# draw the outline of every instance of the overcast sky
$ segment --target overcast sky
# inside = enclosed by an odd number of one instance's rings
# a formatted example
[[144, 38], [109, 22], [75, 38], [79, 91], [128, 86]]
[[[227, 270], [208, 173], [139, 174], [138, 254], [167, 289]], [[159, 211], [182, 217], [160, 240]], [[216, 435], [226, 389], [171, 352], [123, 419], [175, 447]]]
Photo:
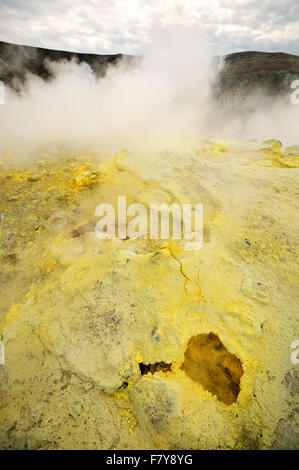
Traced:
[[148, 43], [153, 39], [158, 39], [163, 28], [176, 28], [179, 24], [198, 28], [205, 32], [215, 54], [220, 54], [246, 50], [279, 51], [299, 54], [299, 0], [120, 0], [0, 0], [0, 40], [14, 43], [81, 52], [141, 54]]

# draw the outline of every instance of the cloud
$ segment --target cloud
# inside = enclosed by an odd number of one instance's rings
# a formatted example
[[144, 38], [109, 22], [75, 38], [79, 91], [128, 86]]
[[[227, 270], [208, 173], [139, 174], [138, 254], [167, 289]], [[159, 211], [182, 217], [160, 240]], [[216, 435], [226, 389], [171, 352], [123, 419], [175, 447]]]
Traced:
[[181, 0], [54, 0], [50, 2], [43, 0], [1, 0], [0, 7], [0, 40], [10, 42], [64, 50], [72, 50], [80, 52], [142, 54], [150, 42], [158, 39], [165, 29], [174, 29], [179, 26], [193, 26], [205, 33], [216, 54], [220, 54], [244, 50], [253, 50], [282, 51], [298, 54], [299, 6], [298, 0], [262, 0], [200, 0], [191, 0], [187, 1]]

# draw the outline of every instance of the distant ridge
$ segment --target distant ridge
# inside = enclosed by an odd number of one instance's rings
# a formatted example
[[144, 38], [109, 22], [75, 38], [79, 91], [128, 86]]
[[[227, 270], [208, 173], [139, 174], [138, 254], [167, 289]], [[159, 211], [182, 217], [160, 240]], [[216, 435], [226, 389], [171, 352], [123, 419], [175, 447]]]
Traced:
[[75, 60], [79, 63], [86, 62], [91, 68], [97, 76], [103, 76], [109, 65], [114, 65], [121, 60], [126, 59], [131, 60], [134, 56], [127, 56], [120, 54], [103, 55], [63, 51], [13, 44], [0, 41], [0, 80], [16, 89], [24, 82], [27, 72], [36, 75], [45, 80], [51, 79], [51, 75], [45, 64], [45, 60], [57, 61], [66, 60], [68, 61]]
[[286, 78], [294, 75], [298, 76], [299, 72], [299, 56], [280, 52], [276, 52], [272, 53], [255, 51], [248, 51], [230, 54], [225, 57], [225, 62], [221, 74], [223, 80], [238, 79], [241, 81], [249, 77], [251, 81], [258, 81], [262, 82], [264, 80], [268, 81], [268, 85], [272, 80], [272, 85], [276, 85], [279, 87]]
[[[294, 80], [299, 78], [299, 56], [280, 52], [271, 53], [256, 51], [246, 51], [229, 54], [223, 57], [215, 57], [215, 62], [223, 65], [218, 74], [216, 83], [218, 95], [236, 91], [248, 92], [257, 87], [264, 89], [269, 94], [284, 93], [290, 89], [290, 83]], [[135, 56], [116, 54], [104, 55], [63, 51], [13, 44], [0, 41], [0, 80], [17, 90], [25, 80], [27, 72], [38, 76], [45, 80], [52, 79], [51, 74], [45, 65], [45, 60], [57, 61], [64, 60], [70, 61], [75, 60], [79, 63], [86, 62], [98, 77], [104, 76], [108, 66], [115, 65], [121, 60], [125, 60], [129, 63], [133, 63], [139, 59]]]

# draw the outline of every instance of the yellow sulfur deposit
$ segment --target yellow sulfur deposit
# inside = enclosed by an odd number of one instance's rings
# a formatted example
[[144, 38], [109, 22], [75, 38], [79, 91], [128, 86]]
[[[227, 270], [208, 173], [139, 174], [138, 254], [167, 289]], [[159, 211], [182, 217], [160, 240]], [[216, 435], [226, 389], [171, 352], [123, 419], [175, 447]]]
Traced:
[[[97, 155], [66, 155], [43, 160], [17, 168], [4, 157], [0, 173], [0, 282], [1, 290], [0, 333], [5, 349], [5, 363], [0, 365], [0, 447], [18, 449], [263, 449], [298, 448], [298, 365], [291, 362], [291, 343], [298, 338], [298, 222], [297, 201], [299, 152], [295, 149], [283, 149], [278, 141], [244, 142], [209, 140], [159, 152], [123, 150], [102, 164]], [[95, 208], [101, 203], [117, 204], [118, 195], [125, 195], [129, 204], [204, 204], [204, 238], [202, 250], [186, 251], [181, 240], [120, 239], [100, 240], [95, 236]]]

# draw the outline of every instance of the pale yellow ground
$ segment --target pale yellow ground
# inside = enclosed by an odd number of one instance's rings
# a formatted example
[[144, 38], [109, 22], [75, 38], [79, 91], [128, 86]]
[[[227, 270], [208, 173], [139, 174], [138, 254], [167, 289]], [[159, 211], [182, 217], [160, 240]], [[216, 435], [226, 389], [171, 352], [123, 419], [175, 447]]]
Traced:
[[[9, 155], [3, 155], [0, 176], [0, 287], [1, 291], [0, 334], [5, 346], [5, 365], [0, 365], [0, 447], [24, 449], [205, 449], [298, 448], [298, 366], [291, 363], [291, 342], [298, 338], [298, 273], [297, 269], [298, 239], [298, 147], [283, 151], [277, 141], [263, 143], [251, 142], [208, 141], [162, 152], [122, 151], [104, 164], [100, 164], [97, 155], [60, 155], [18, 168], [9, 163]], [[200, 251], [187, 251], [179, 240], [97, 240], [94, 231], [96, 205], [106, 202], [117, 205], [117, 195], [126, 195], [128, 204], [177, 203], [202, 203], [204, 207], [204, 244]]]

